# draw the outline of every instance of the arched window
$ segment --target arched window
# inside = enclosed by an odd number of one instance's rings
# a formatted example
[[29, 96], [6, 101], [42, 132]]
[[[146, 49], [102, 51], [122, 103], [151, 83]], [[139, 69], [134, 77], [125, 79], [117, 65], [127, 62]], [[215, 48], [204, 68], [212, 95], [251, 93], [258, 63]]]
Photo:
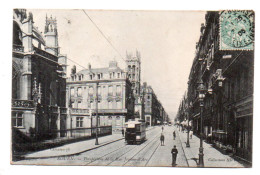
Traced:
[[57, 87], [58, 89], [57, 84], [55, 80], [51, 82], [50, 85], [50, 89], [49, 87], [50, 93], [50, 105], [54, 105], [53, 106], [58, 104], [59, 103], [57, 97], [57, 89], [58, 91]]
[[22, 46], [22, 33], [20, 28], [18, 24], [16, 23], [18, 22], [13, 22], [13, 43], [14, 45], [18, 45]]
[[20, 90], [20, 80], [21, 74], [20, 67], [17, 63], [13, 61], [12, 66], [12, 97], [13, 99], [17, 99], [19, 98]]
[[132, 71], [135, 72], [135, 67], [137, 66], [133, 65], [132, 67]]

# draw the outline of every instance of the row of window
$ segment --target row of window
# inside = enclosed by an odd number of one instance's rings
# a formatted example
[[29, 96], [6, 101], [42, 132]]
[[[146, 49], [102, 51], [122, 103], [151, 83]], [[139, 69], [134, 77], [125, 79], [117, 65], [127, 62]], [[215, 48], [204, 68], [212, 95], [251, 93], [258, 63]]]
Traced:
[[[108, 100], [108, 104], [107, 106], [101, 105], [101, 101], [98, 101], [98, 108], [104, 109], [108, 108], [109, 109], [114, 109], [113, 106], [113, 102], [111, 99], [109, 102]], [[86, 108], [86, 107], [80, 100], [79, 102], [78, 100], [77, 105], [77, 107], [75, 102], [72, 102], [72, 108]], [[115, 106], [116, 104], [115, 109], [121, 109], [122, 107], [122, 102], [123, 101], [120, 100], [116, 101]], [[90, 103], [89, 103], [87, 108], [94, 109], [96, 108], [96, 103], [93, 102], [95, 101], [90, 101]]]
[[[73, 97], [81, 97], [82, 95], [82, 87], [78, 87], [76, 93], [75, 92], [76, 87], [75, 89], [73, 86], [70, 90], [70, 95]], [[122, 90], [121, 85], [116, 85], [116, 94], [117, 96], [121, 96], [121, 94]], [[109, 86], [108, 87], [108, 95], [111, 96], [113, 95], [113, 86], [111, 85]], [[88, 93], [90, 97], [91, 96], [94, 94], [94, 87], [90, 86], [89, 89]], [[98, 95], [101, 95], [101, 86], [98, 86]], [[106, 86], [103, 86], [103, 92], [107, 91], [106, 90]], [[86, 89], [86, 87], [83, 88]]]
[[[112, 73], [110, 73], [109, 76], [110, 79], [115, 78], [119, 78], [122, 77], [122, 73], [117, 73], [117, 74], [114, 72]], [[117, 77], [115, 76], [117, 75]]]
[[[76, 117], [76, 128], [82, 128], [83, 126], [84, 119], [83, 121], [83, 118], [85, 117]], [[121, 119], [120, 116], [116, 116], [116, 120], [120, 120]], [[112, 116], [108, 116], [108, 119], [111, 120], [112, 120]]]
[[[103, 73], [99, 73], [97, 74], [90, 74], [89, 76], [89, 80], [99, 80], [104, 79]], [[113, 72], [109, 73], [109, 79], [120, 78], [124, 77], [123, 76], [123, 73], [121, 72]], [[80, 81], [84, 80], [84, 75], [82, 74], [80, 75], [75, 75], [71, 76], [71, 80], [74, 81], [78, 81], [76, 80]]]
[[137, 69], [135, 65], [131, 66], [129, 64], [128, 68], [128, 72], [129, 71], [133, 70], [131, 71], [135, 72], [135, 67], [138, 72], [138, 66]]

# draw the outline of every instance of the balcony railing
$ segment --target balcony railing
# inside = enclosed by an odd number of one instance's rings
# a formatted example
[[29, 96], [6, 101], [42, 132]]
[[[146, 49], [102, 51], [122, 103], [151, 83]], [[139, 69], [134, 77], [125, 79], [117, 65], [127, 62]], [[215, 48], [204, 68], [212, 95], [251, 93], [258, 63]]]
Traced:
[[127, 111], [127, 109], [98, 109], [98, 113], [126, 113]]
[[71, 110], [71, 114], [89, 114], [89, 109], [84, 109], [76, 108], [72, 108]]
[[63, 114], [67, 114], [67, 108], [63, 107], [60, 108], [60, 113]]
[[53, 61], [57, 62], [58, 60], [57, 56], [56, 56], [45, 51], [36, 47], [34, 47], [34, 49], [35, 53], [47, 58]]
[[18, 52], [24, 52], [24, 47], [20, 45], [13, 44], [13, 51]]
[[12, 100], [12, 107], [15, 108], [34, 108], [34, 105], [33, 100]]
[[53, 113], [58, 113], [58, 106], [48, 106], [50, 112]]

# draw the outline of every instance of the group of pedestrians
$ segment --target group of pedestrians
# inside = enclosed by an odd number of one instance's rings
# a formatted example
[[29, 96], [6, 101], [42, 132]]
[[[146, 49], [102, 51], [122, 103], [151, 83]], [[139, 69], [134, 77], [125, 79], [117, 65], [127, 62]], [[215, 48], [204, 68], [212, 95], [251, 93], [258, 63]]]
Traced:
[[[174, 145], [171, 151], [172, 159], [172, 166], [175, 167], [176, 166], [176, 162], [178, 151], [176, 147], [176, 145]], [[164, 146], [164, 143], [165, 137], [163, 133], [164, 128], [162, 125], [162, 132], [160, 138], [161, 146]], [[173, 140], [177, 139], [176, 138], [176, 133], [177, 132], [173, 131]]]

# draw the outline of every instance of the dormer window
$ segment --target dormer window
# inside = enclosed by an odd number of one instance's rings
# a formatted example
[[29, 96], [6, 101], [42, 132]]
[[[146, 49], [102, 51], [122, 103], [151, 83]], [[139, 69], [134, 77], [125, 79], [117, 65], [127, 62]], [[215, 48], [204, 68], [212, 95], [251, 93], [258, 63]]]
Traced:
[[92, 74], [91, 76], [90, 74], [90, 80], [94, 79], [93, 78]]
[[120, 78], [120, 73], [118, 73], [118, 77], [116, 78]]

